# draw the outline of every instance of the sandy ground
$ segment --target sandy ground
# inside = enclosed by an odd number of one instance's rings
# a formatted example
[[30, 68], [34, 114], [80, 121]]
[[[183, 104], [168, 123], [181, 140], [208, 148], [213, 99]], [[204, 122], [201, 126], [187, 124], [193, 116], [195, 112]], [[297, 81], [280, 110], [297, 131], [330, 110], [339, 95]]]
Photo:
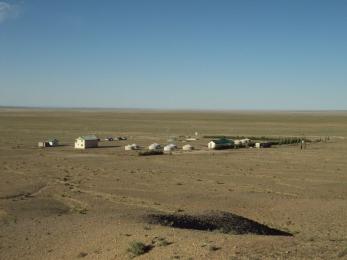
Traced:
[[[199, 112], [111, 111], [54, 111], [1, 109], [0, 117], [0, 259], [127, 259], [132, 256], [126, 251], [132, 241], [140, 241], [152, 247], [150, 251], [136, 258], [141, 259], [347, 259], [347, 113], [343, 112], [294, 112]], [[134, 151], [124, 151], [124, 145], [135, 142], [144, 147], [155, 141], [164, 144], [169, 136], [192, 135], [196, 130], [202, 135], [220, 134], [235, 135], [330, 137], [330, 141], [309, 144], [306, 150], [301, 151], [297, 145], [280, 146], [267, 149], [238, 149], [210, 152], [206, 150], [207, 138], [192, 143], [199, 151], [155, 156], [141, 157]], [[233, 213], [283, 231], [290, 232], [293, 236], [232, 235], [214, 232], [175, 228], [146, 223], [144, 217], [153, 213], [172, 214], [204, 214], [212, 210]], [[128, 136], [128, 141], [101, 142], [99, 148], [80, 151], [72, 149], [75, 137], [95, 132], [99, 137], [114, 136]], [[57, 137], [64, 146], [44, 149], [36, 148], [37, 141], [49, 137]], [[169, 242], [163, 246], [156, 242], [159, 237]], [[177, 142], [179, 148], [185, 143]]]

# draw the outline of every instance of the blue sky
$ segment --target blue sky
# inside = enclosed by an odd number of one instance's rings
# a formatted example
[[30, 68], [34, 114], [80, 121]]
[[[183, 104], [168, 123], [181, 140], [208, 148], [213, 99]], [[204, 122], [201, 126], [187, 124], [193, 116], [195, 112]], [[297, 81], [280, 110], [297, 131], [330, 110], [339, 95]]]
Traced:
[[205, 0], [145, 0], [103, 1], [77, 0], [26, 0], [20, 1], [0, 0], [0, 106], [100, 107], [187, 109], [263, 109], [304, 110], [347, 109], [347, 1], [293, 0], [254, 1], [248, 0], [231, 1]]

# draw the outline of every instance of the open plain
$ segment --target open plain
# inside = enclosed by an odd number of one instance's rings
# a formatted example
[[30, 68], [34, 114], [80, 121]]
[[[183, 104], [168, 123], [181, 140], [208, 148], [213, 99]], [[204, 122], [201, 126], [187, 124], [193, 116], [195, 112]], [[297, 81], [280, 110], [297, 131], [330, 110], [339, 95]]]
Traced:
[[[2, 108], [0, 115], [0, 259], [126, 259], [133, 256], [128, 250], [131, 241], [140, 241], [146, 245], [146, 252], [137, 259], [343, 259], [347, 257], [347, 112], [194, 112], [103, 110], [44, 110], [8, 109]], [[232, 234], [225, 232], [194, 229], [194, 225], [187, 229], [160, 225], [147, 220], [151, 214], [195, 216], [208, 215], [212, 212], [235, 214], [288, 233], [292, 236], [245, 234]], [[321, 138], [326, 141], [309, 143], [304, 151], [297, 145], [283, 145], [265, 149], [234, 149], [219, 151], [207, 151], [206, 145], [209, 139], [203, 139], [202, 135], [267, 136], [291, 136]], [[124, 151], [124, 145], [134, 143], [144, 147], [155, 142], [165, 144], [170, 136], [191, 136], [199, 132], [199, 140], [191, 142], [197, 150], [190, 152], [179, 151], [170, 155], [138, 156], [136, 151]], [[95, 134], [102, 138], [109, 136], [127, 136], [127, 141], [100, 142], [100, 148], [81, 150], [73, 149], [74, 138], [87, 134]], [[60, 147], [37, 149], [37, 142], [48, 137], [57, 137], [61, 143]], [[185, 143], [177, 141], [179, 149]]]

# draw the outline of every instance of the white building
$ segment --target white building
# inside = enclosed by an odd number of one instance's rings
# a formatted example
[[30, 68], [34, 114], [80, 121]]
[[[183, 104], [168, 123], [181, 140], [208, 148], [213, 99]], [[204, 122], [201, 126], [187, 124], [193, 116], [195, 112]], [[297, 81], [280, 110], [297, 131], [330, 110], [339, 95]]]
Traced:
[[87, 135], [89, 136], [84, 136], [78, 137], [75, 141], [75, 148], [78, 149], [82, 149], [93, 148], [98, 147], [98, 138], [94, 135]]
[[208, 144], [208, 149], [225, 149], [232, 148], [234, 146], [234, 142], [230, 140], [224, 138], [220, 138], [222, 139], [214, 140], [210, 141]]

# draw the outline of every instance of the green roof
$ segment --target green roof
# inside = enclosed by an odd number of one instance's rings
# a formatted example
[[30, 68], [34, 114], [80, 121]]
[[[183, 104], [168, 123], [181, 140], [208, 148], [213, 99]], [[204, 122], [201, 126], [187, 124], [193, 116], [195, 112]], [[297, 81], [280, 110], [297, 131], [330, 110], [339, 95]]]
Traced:
[[214, 143], [223, 145], [227, 144], [231, 144], [235, 143], [231, 140], [224, 138], [220, 138], [222, 139], [218, 139], [212, 140]]
[[84, 136], [81, 136], [76, 139], [89, 140], [98, 140], [98, 138], [94, 135], [88, 135]]

